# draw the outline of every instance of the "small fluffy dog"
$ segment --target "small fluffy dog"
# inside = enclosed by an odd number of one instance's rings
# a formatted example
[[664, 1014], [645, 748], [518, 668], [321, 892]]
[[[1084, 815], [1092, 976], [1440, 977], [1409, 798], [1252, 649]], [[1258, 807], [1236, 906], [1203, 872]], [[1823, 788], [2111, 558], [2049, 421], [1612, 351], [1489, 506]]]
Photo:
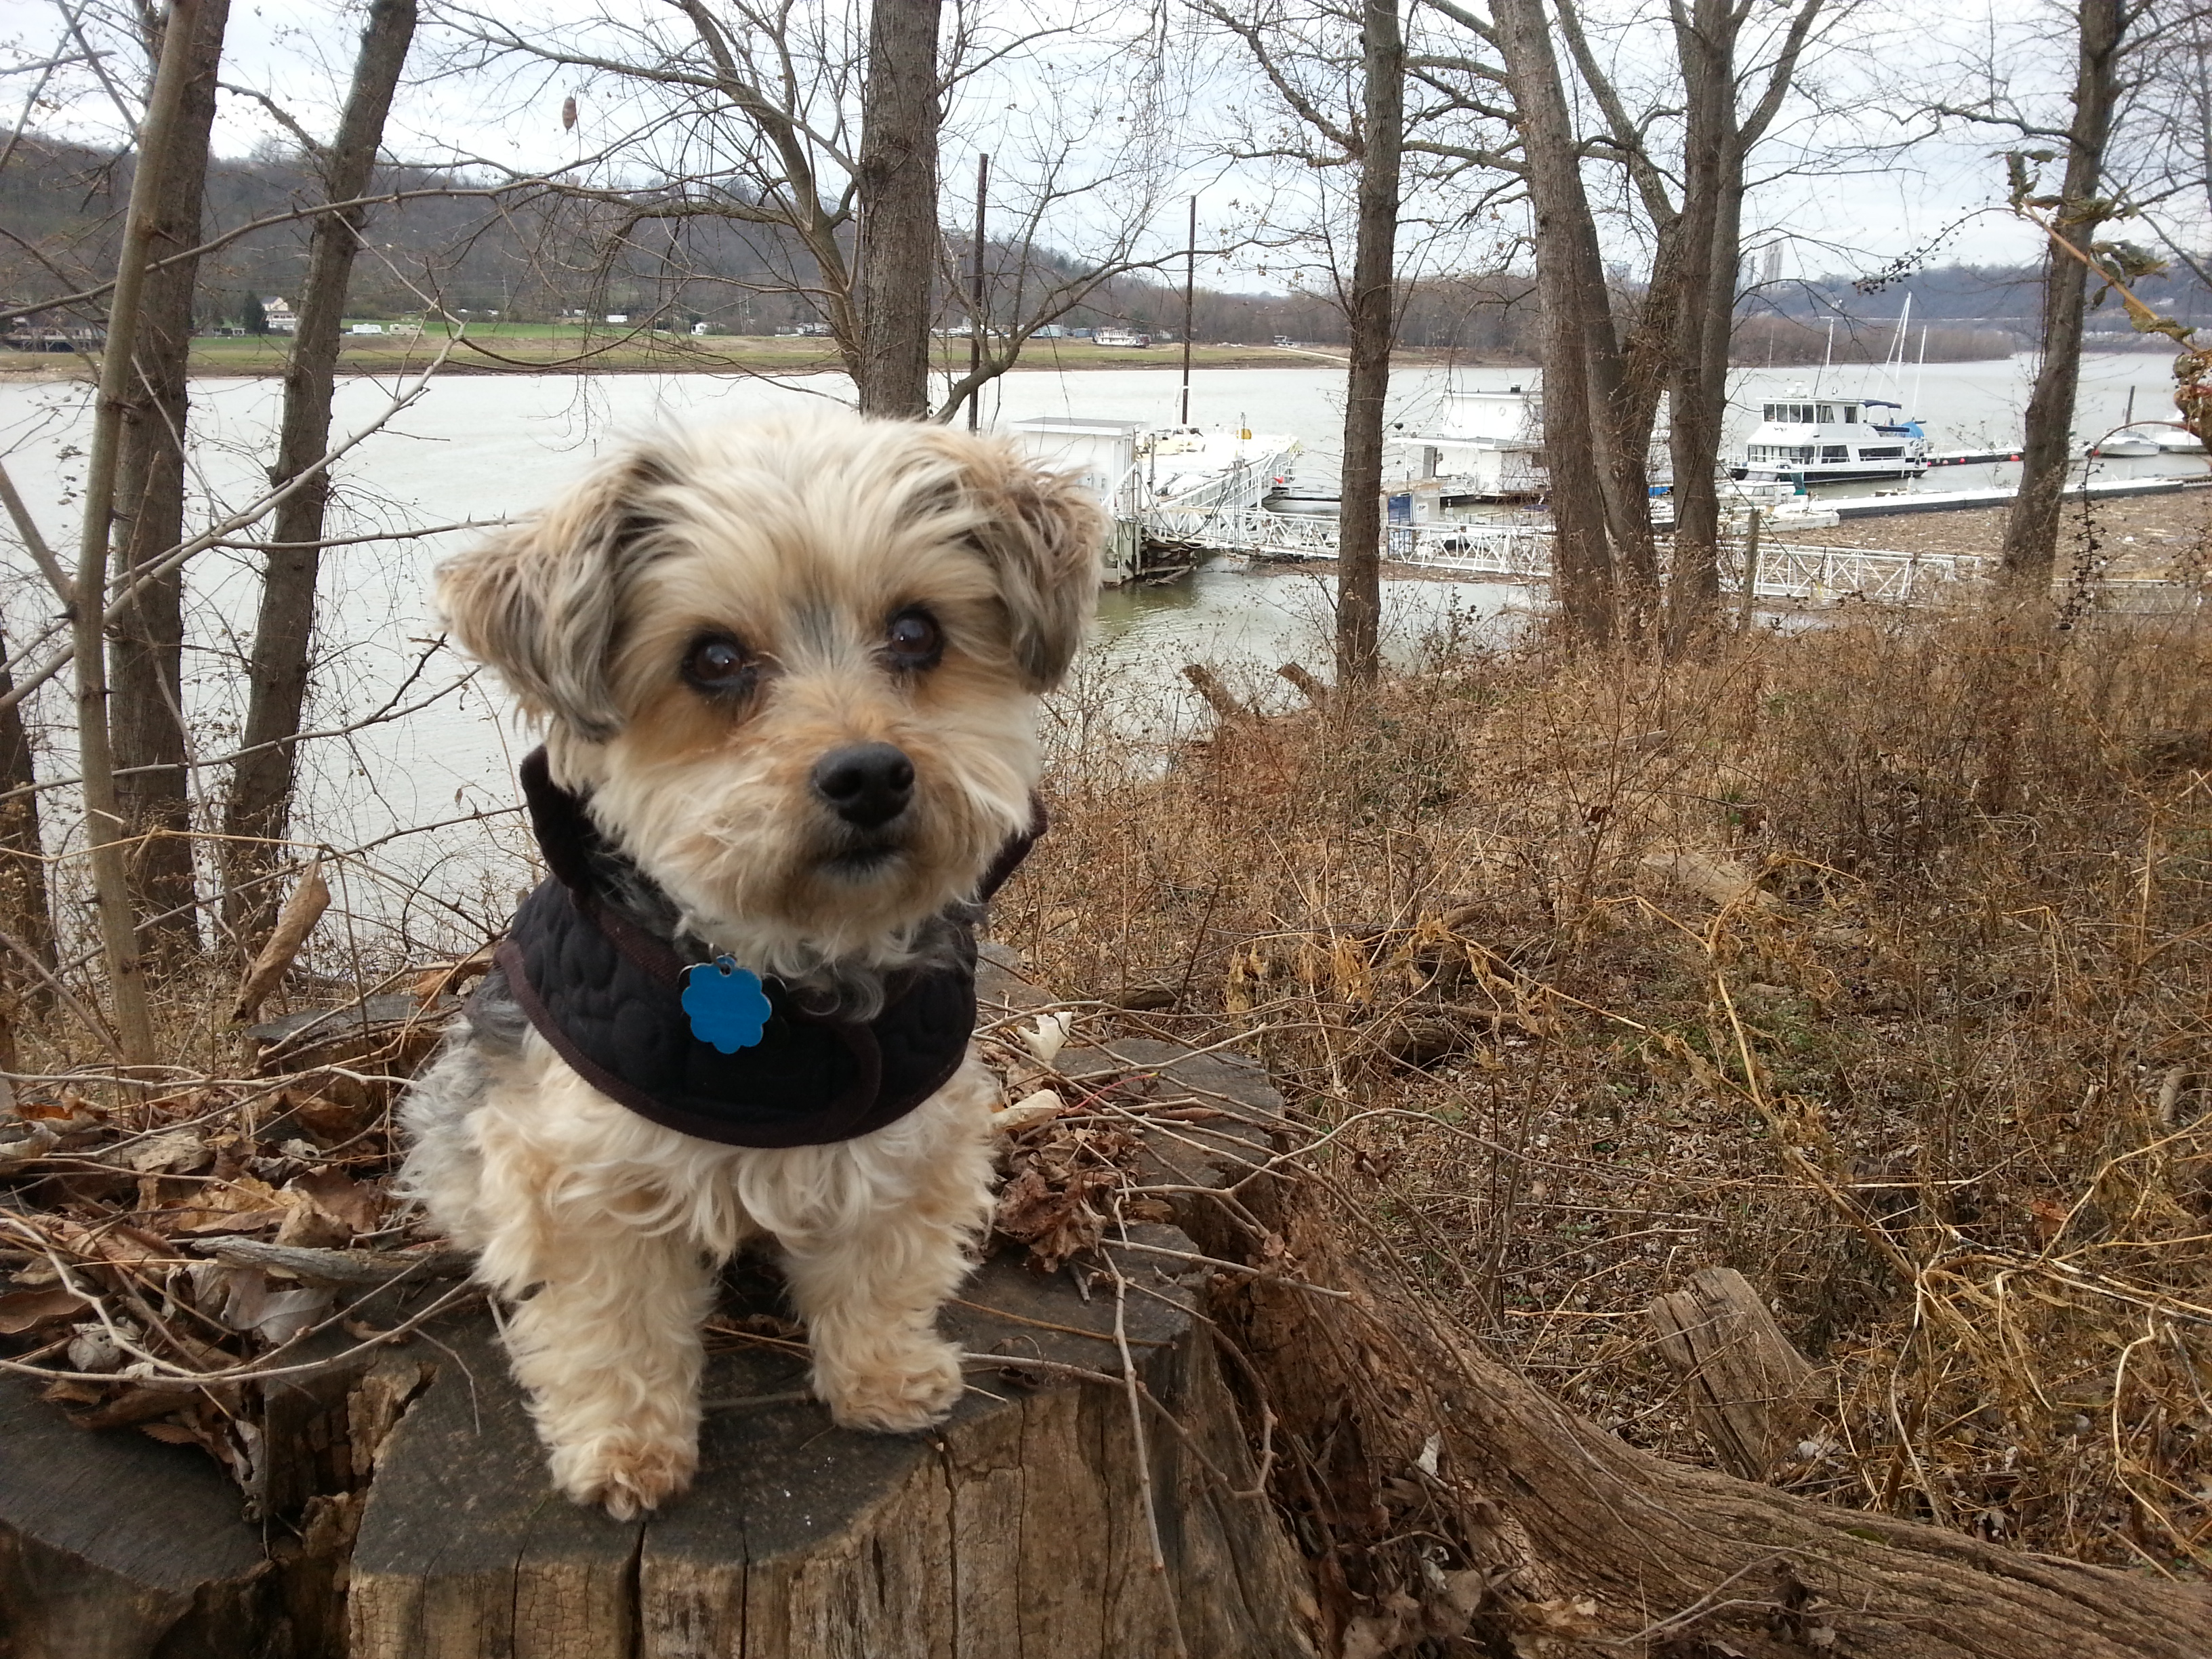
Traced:
[[503, 1333], [561, 1490], [624, 1519], [684, 1490], [696, 1464], [701, 1334], [720, 1264], [750, 1237], [772, 1238], [811, 1342], [813, 1389], [848, 1427], [909, 1431], [942, 1418], [963, 1391], [955, 1350], [934, 1332], [935, 1312], [967, 1273], [989, 1211], [991, 1082], [971, 1054], [975, 908], [1034, 836], [1035, 702], [1068, 668], [1092, 611], [1104, 514], [1071, 480], [1037, 471], [1002, 445], [933, 426], [837, 416], [693, 430], [629, 449], [534, 518], [441, 566], [436, 600], [462, 646], [496, 669], [546, 741], [523, 774], [550, 876], [526, 902], [489, 977], [404, 1103], [407, 1190], [478, 1260], [477, 1277], [511, 1304]]

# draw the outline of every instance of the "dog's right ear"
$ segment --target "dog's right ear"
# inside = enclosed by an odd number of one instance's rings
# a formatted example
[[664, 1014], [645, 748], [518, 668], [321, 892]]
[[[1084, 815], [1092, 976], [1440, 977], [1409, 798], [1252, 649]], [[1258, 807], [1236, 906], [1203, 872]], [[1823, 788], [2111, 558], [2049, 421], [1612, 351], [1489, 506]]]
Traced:
[[435, 605], [466, 653], [497, 670], [526, 714], [539, 720], [561, 722], [587, 740], [604, 741], [618, 732], [622, 720], [606, 672], [623, 597], [631, 577], [653, 555], [645, 544], [656, 522], [646, 499], [668, 477], [649, 455], [634, 452], [604, 467], [542, 512], [440, 563], [434, 576]]

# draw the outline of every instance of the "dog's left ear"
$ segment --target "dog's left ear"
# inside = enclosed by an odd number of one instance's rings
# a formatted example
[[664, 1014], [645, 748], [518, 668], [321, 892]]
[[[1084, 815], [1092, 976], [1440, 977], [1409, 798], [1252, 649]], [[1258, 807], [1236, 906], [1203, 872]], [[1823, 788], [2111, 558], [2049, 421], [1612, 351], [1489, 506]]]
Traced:
[[1112, 524], [1108, 514], [1075, 476], [1042, 470], [1005, 447], [994, 445], [968, 469], [987, 516], [975, 536], [997, 573], [1001, 596], [1011, 618], [1014, 658], [1028, 690], [1042, 693], [1059, 684], [1079, 647], [1095, 609], [1099, 580], [1099, 557]]
[[635, 451], [605, 465], [540, 513], [441, 562], [434, 574], [435, 604], [465, 650], [497, 670], [526, 713], [538, 720], [558, 721], [587, 739], [602, 742], [618, 731], [622, 720], [605, 669], [628, 582], [650, 553], [640, 545], [654, 526], [641, 499], [652, 486], [667, 482], [665, 471], [650, 454]]

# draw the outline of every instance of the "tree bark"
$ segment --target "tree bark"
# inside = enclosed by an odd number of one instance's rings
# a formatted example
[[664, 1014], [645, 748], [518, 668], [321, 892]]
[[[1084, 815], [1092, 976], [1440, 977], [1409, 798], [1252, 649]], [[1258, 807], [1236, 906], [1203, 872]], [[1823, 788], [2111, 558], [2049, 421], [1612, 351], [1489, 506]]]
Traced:
[[[50, 994], [41, 976], [17, 952], [25, 951], [51, 970], [54, 964], [53, 941], [33, 755], [18, 703], [0, 709], [0, 927], [13, 942], [13, 946], [0, 945], [0, 1070], [19, 1070], [16, 1031], [22, 1013], [46, 1003]], [[12, 676], [0, 665], [0, 697], [13, 692]], [[0, 665], [4, 665], [7, 653], [4, 639], [0, 639]]]
[[1736, 148], [1735, 50], [1737, 15], [1725, 0], [1694, 0], [1690, 13], [1675, 12], [1674, 36], [1685, 94], [1685, 164], [1681, 234], [1683, 290], [1670, 380], [1670, 441], [1675, 514], [1668, 602], [1668, 643], [1678, 650], [1715, 614], [1718, 601], [1719, 507], [1716, 476], [1725, 406], [1725, 375], [1735, 294], [1742, 155]]
[[866, 79], [863, 89], [863, 137], [854, 180], [860, 205], [857, 286], [860, 352], [857, 379], [861, 413], [918, 420], [929, 412], [927, 375], [931, 295], [938, 250], [937, 198], [939, 106], [936, 58], [942, 0], [873, 0], [870, 20]]
[[[1298, 1522], [1331, 1638], [1355, 1637], [1368, 1652], [1410, 1650], [1414, 1640], [1467, 1638], [1480, 1651], [1590, 1659], [1626, 1652], [1796, 1659], [1814, 1651], [1905, 1659], [2199, 1659], [2212, 1621], [2212, 1589], [2006, 1549], [1933, 1527], [1802, 1499], [1713, 1470], [1669, 1463], [1577, 1417], [1480, 1348], [1435, 1307], [1384, 1293], [1342, 1243], [1344, 1218], [1295, 1176], [1256, 1180], [1240, 1188], [1238, 1212], [1195, 1195], [1176, 1215], [1206, 1255], [1267, 1266], [1271, 1276], [1218, 1285], [1208, 1310], [1229, 1343], [1250, 1363], [1273, 1423], [1277, 1498]], [[1352, 1300], [1319, 1303], [1289, 1278], [1352, 1290]]]
[[75, 702], [88, 857], [119, 1047], [127, 1063], [148, 1064], [155, 1059], [155, 1042], [133, 904], [111, 731], [105, 623], [121, 430], [134, 386], [133, 356], [164, 191], [164, 176], [191, 67], [192, 45], [204, 9], [226, 0], [172, 0], [152, 94], [139, 132], [130, 202], [118, 252], [84, 487], [71, 623]]
[[[2026, 414], [2021, 483], [2008, 515], [2001, 556], [2003, 592], [2009, 597], [2047, 602], [2054, 577], [2061, 500], [2072, 457], [2072, 434], [2088, 273], [2080, 260], [2051, 248], [2045, 254], [2040, 366]], [[2075, 248], [2087, 251], [2109, 209], [2099, 195], [2105, 155], [2120, 92], [2119, 58], [2130, 15], [2123, 0], [2077, 0], [2076, 71], [2061, 201], [2052, 216], [2053, 230]]]
[[[181, 672], [185, 570], [181, 566], [143, 586], [110, 628], [111, 726], [125, 833], [143, 838], [131, 849], [131, 889], [148, 947], [164, 966], [177, 966], [197, 951], [198, 936]], [[117, 456], [113, 569], [119, 586], [183, 541], [188, 361], [198, 262], [195, 258], [149, 273]], [[152, 258], [162, 258], [200, 241], [208, 155], [229, 0], [204, 0], [189, 34], [187, 77], [152, 212]]]
[[[331, 485], [327, 472], [317, 471], [278, 507], [270, 532], [251, 661], [249, 706], [226, 812], [226, 921], [237, 934], [257, 933], [273, 912], [275, 896], [264, 877], [277, 862], [273, 844], [285, 836], [296, 774], [295, 745], [309, 678], [320, 551]], [[278, 487], [307, 472], [326, 451], [345, 300], [365, 208], [317, 216], [298, 313], [298, 327], [287, 367], [279, 451], [269, 477]], [[411, 43], [418, 14], [416, 0], [374, 0], [361, 40], [355, 73], [337, 134], [321, 166], [325, 201], [346, 201], [367, 195], [392, 100]]]
[[1379, 668], [1379, 566], [1382, 523], [1382, 483], [1384, 415], [1395, 325], [1395, 245], [1401, 187], [1405, 46], [1397, 0], [1365, 0], [1363, 16], [1364, 97], [1353, 274], [1346, 304], [1350, 344], [1340, 490], [1340, 522], [1336, 624], [1336, 665], [1340, 686], [1373, 681]]
[[1676, 513], [1667, 617], [1669, 647], [1680, 649], [1716, 621], [1720, 604], [1718, 470], [1741, 252], [1741, 216], [1747, 156], [1775, 118], [1826, 0], [1802, 0], [1768, 70], [1766, 84], [1749, 112], [1740, 111], [1739, 50], [1747, 12], [1724, 0], [1694, 0], [1691, 11], [1674, 13], [1677, 56], [1685, 90], [1686, 164], [1683, 198], [1683, 285], [1678, 345], [1673, 362], [1670, 442]]
[[[1543, 317], [1543, 401], [1546, 459], [1554, 528], [1553, 587], [1567, 640], [1579, 646], [1608, 645], [1619, 637], [1620, 619], [1607, 503], [1619, 487], [1607, 465], [1614, 443], [1601, 437], [1600, 423], [1611, 418], [1612, 395], [1619, 387], [1618, 355], [1609, 313], [1591, 311], [1604, 305], [1601, 264], [1566, 102], [1540, 0], [1494, 0], [1493, 16], [1508, 84], [1521, 119], [1524, 173], [1533, 209], [1539, 298]], [[1590, 276], [1596, 272], [1595, 302]]]

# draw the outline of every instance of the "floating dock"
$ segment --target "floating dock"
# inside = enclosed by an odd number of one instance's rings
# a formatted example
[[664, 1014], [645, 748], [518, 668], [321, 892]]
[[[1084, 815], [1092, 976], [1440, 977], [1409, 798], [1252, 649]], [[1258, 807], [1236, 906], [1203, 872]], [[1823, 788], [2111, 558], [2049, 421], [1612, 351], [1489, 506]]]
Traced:
[[[1847, 600], [1900, 604], [1926, 602], [1940, 586], [1987, 576], [1994, 562], [1978, 556], [1808, 544], [1777, 539], [1762, 543], [1753, 586], [1756, 598], [1822, 604]], [[1551, 577], [1553, 533], [1548, 528], [1446, 521], [1387, 526], [1381, 556], [1389, 562], [1473, 578], [1520, 582], [1545, 582]], [[1182, 512], [1154, 511], [1145, 514], [1146, 534], [1188, 547], [1276, 561], [1329, 562], [1338, 557], [1341, 526], [1333, 516], [1273, 514], [1255, 508]], [[2093, 583], [2100, 608], [2151, 611], [2190, 609], [2197, 603], [2194, 588], [2167, 581], [2100, 579]], [[1723, 592], [1741, 593], [1741, 544], [1732, 538], [1722, 549]]]
[[[1907, 493], [1860, 498], [1828, 498], [1822, 504], [1843, 519], [1880, 517], [1906, 514], [1979, 509], [2008, 505], [2018, 492], [2012, 489]], [[2068, 487], [2062, 495], [2067, 501], [2125, 499], [2175, 493], [2212, 486], [2212, 474], [2192, 477], [2162, 477], [2121, 480], [2100, 480]]]

